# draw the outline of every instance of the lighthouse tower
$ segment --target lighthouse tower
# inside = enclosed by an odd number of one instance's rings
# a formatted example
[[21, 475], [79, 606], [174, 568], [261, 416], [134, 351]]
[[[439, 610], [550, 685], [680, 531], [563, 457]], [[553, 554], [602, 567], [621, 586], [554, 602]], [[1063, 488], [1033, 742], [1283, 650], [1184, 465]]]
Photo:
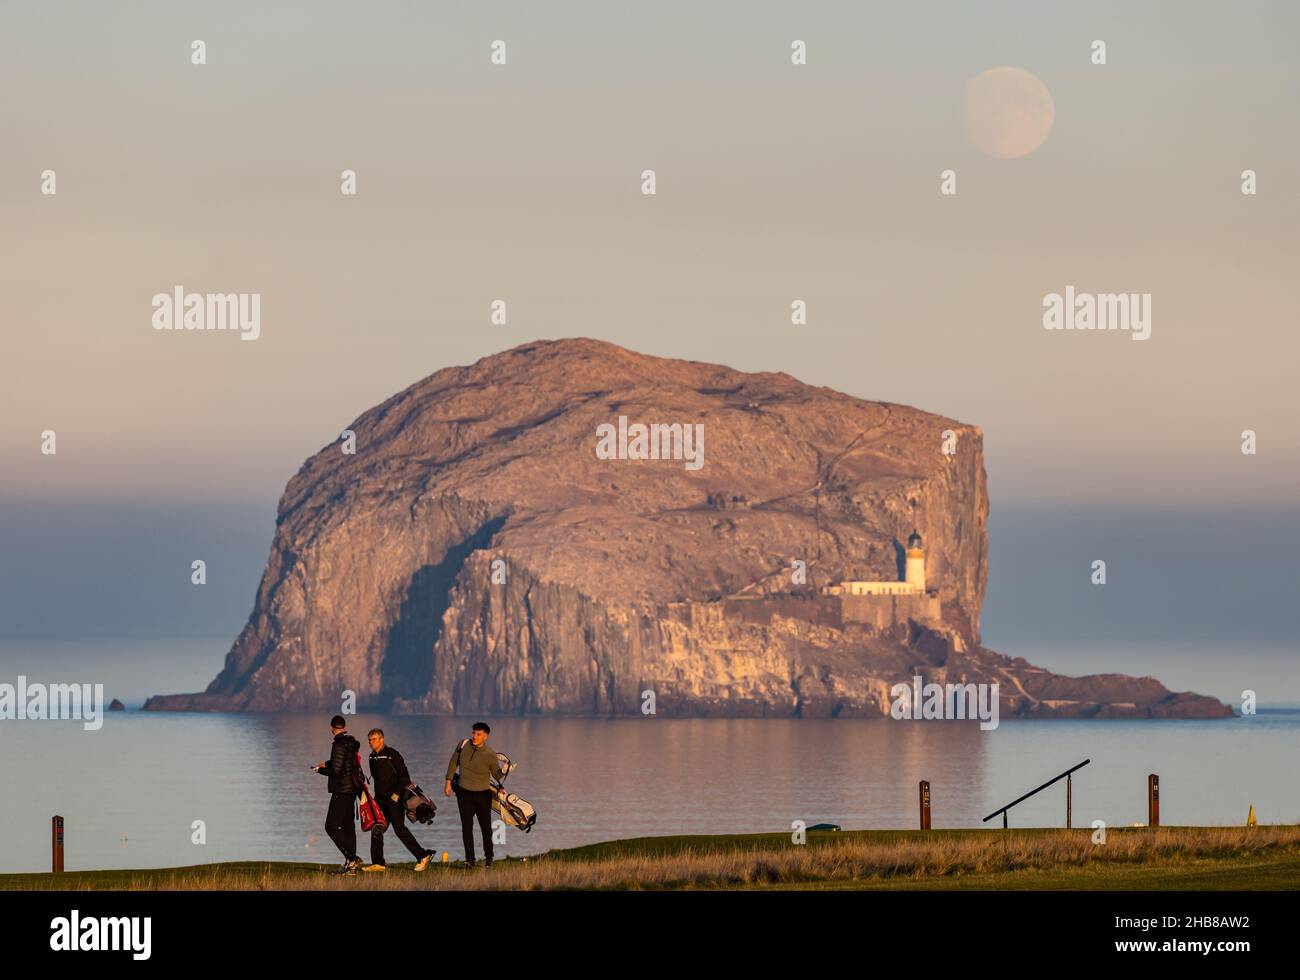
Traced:
[[907, 542], [905, 573], [905, 582], [919, 592], [925, 592], [925, 562], [921, 535], [914, 529]]

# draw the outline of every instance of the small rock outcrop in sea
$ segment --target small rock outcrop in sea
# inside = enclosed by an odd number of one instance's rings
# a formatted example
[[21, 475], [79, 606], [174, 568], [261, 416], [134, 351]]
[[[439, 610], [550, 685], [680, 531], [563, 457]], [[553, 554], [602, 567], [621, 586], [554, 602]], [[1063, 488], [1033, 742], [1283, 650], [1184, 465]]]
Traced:
[[[715, 365], [647, 356], [592, 339], [532, 343], [459, 367], [439, 371], [366, 412], [347, 427], [356, 435], [354, 455], [334, 441], [307, 460], [281, 497], [274, 540], [252, 612], [218, 676], [203, 693], [155, 696], [144, 706], [150, 710], [336, 711], [346, 690], [362, 709], [425, 713], [633, 715], [654, 691], [656, 714], [674, 716], [878, 716], [888, 711], [890, 686], [921, 673], [927, 682], [999, 682], [1002, 715], [1090, 717], [1227, 716], [1231, 710], [1213, 698], [1169, 691], [1152, 678], [1059, 676], [980, 647], [979, 618], [987, 576], [987, 501], [980, 428], [904, 406], [865, 401], [777, 373], [750, 374]], [[886, 626], [848, 620], [821, 587], [844, 580], [900, 580], [904, 542], [915, 528], [925, 536], [926, 587], [942, 609], [941, 621], [890, 620]], [[655, 446], [657, 459], [638, 459], [637, 424], [680, 425]]]
[[119, 699], [113, 698], [108, 706], [108, 710], [117, 711], [125, 710], [125, 705]]

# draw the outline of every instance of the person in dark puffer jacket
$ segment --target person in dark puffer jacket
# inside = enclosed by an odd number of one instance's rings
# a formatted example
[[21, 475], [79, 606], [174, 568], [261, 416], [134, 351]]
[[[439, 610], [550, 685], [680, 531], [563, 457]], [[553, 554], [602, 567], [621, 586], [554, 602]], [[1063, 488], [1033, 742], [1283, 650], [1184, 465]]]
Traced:
[[327, 787], [331, 797], [325, 825], [326, 832], [342, 853], [345, 859], [340, 874], [355, 875], [363, 863], [356, 853], [356, 831], [354, 811], [360, 773], [358, 764], [359, 742], [346, 731], [346, 722], [342, 716], [336, 715], [330, 720], [330, 730], [333, 735], [330, 759], [315, 766], [315, 771], [328, 777]]

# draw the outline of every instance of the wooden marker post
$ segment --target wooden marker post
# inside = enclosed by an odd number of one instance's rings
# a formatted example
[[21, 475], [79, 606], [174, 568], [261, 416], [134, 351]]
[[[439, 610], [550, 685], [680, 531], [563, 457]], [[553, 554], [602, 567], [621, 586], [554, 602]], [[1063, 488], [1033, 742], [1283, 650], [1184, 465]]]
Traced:
[[920, 830], [931, 830], [931, 805], [930, 786], [929, 782], [921, 779], [919, 788]]
[[1157, 774], [1149, 774], [1148, 779], [1148, 825], [1152, 827], [1158, 827], [1160, 823], [1159, 788], [1159, 778]]
[[52, 873], [56, 874], [64, 872], [64, 817], [55, 814], [52, 818], [51, 826], [52, 834]]

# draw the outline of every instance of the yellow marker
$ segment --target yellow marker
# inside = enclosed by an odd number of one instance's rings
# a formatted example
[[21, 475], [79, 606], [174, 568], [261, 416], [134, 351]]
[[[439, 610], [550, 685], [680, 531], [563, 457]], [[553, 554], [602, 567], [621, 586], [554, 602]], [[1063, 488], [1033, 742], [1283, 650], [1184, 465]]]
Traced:
[[1249, 827], [1253, 827], [1257, 826], [1256, 819], [1253, 808], [1253, 804], [1251, 804], [1249, 810], [1248, 818], [1246, 826]]
[[442, 852], [442, 863], [447, 863], [449, 855], [447, 851]]

